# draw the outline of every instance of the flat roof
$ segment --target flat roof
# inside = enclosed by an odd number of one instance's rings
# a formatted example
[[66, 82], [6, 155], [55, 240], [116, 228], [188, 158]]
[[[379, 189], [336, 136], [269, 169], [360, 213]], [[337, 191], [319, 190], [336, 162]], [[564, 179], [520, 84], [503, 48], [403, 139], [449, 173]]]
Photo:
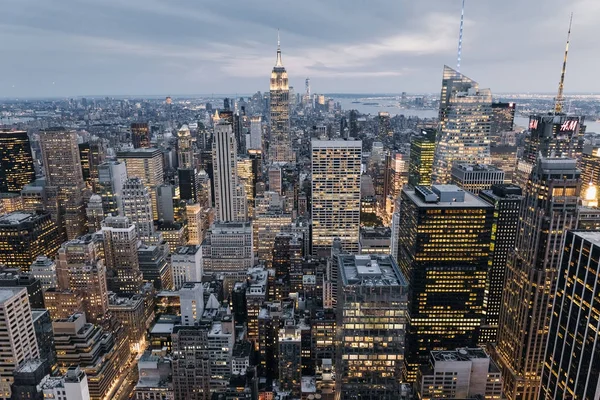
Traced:
[[[493, 208], [493, 206], [478, 197], [467, 191], [464, 191], [464, 201], [460, 202], [424, 202], [416, 193], [414, 189], [405, 188], [403, 191], [418, 207], [425, 208], [438, 208], [442, 207], [463, 208]], [[453, 185], [436, 185], [437, 188], [441, 190], [452, 189], [456, 189], [457, 187]]]
[[390, 255], [338, 255], [338, 262], [339, 268], [343, 279], [344, 285], [369, 286], [408, 286], [407, 281], [400, 271], [396, 263]]
[[600, 231], [574, 231], [573, 234], [582, 238], [590, 242], [595, 245], [600, 247]]
[[25, 291], [26, 290], [24, 287], [20, 287], [16, 288], [7, 287], [5, 288], [0, 289], [0, 303], [2, 303], [10, 299], [16, 295], [21, 291]]
[[15, 225], [31, 220], [35, 218], [37, 214], [32, 212], [15, 211], [5, 215], [0, 216], [0, 225]]

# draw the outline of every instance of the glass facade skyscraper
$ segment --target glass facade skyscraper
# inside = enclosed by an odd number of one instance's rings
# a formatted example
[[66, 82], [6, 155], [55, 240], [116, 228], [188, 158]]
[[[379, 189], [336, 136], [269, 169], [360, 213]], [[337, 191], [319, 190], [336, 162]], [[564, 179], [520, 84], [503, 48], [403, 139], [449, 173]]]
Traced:
[[478, 83], [447, 66], [444, 66], [439, 115], [440, 120], [434, 160], [433, 175], [434, 183], [442, 184], [449, 183], [452, 165], [455, 161], [483, 164], [489, 164], [491, 160], [489, 138], [492, 119], [492, 95], [490, 89], [480, 89]]
[[28, 135], [26, 131], [15, 131], [4, 129], [0, 129], [0, 192], [4, 192], [19, 193], [24, 186], [35, 180], [35, 173], [31, 151], [31, 147]]
[[435, 129], [428, 128], [421, 130], [421, 134], [411, 138], [410, 158], [408, 183], [413, 186], [423, 185], [428, 187], [432, 183], [431, 179], [432, 175], [433, 164], [436, 142], [436, 135], [437, 133]]

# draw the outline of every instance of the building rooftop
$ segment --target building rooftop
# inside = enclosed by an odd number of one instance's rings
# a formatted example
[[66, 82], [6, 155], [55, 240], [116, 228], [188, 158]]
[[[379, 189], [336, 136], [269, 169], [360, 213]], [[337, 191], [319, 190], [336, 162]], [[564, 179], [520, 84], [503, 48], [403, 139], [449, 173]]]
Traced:
[[200, 252], [200, 246], [194, 245], [190, 245], [186, 246], [182, 246], [177, 248], [175, 252], [171, 255], [195, 255], [199, 250]]
[[10, 213], [0, 216], [0, 225], [17, 225], [26, 222], [34, 220], [38, 214], [31, 212], [15, 211]]
[[488, 359], [489, 357], [487, 353], [481, 348], [459, 348], [461, 349], [442, 351], [431, 351], [432, 358], [436, 361], [469, 361], [473, 359]]
[[502, 170], [494, 165], [486, 164], [481, 164], [461, 163], [457, 163], [452, 166], [452, 169], [468, 172], [503, 172]]
[[595, 245], [600, 247], [600, 231], [574, 231], [573, 234], [581, 238], [590, 242]]
[[0, 303], [3, 303], [19, 293], [19, 292], [24, 291], [27, 289], [21, 287], [17, 288], [17, 287], [13, 288], [11, 287], [7, 287], [5, 288], [0, 289]]
[[339, 269], [345, 285], [370, 286], [408, 286], [407, 281], [400, 271], [396, 263], [391, 256], [387, 255], [383, 256], [375, 255], [338, 255]]
[[459, 188], [457, 185], [435, 185], [431, 187], [418, 186], [413, 189], [404, 187], [403, 191], [409, 198], [414, 203], [421, 208], [437, 208], [441, 207], [464, 208], [488, 208], [493, 206], [476, 196]]

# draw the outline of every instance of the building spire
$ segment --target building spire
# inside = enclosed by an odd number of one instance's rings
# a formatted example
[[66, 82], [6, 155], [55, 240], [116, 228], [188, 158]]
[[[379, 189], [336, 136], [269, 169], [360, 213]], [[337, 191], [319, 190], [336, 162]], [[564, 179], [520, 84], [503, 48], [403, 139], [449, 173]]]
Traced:
[[461, 18], [460, 22], [459, 37], [458, 47], [457, 62], [457, 72], [461, 73], [460, 72], [461, 57], [462, 49], [463, 34], [464, 20], [465, 0], [462, 0]]
[[555, 100], [555, 106], [554, 110], [555, 114], [562, 113], [563, 109], [564, 99], [564, 82], [566, 71], [570, 38], [572, 22], [573, 17], [573, 13], [571, 13], [570, 21], [565, 51], [563, 63], [557, 96]]
[[278, 28], [277, 41], [277, 54], [276, 67], [283, 67], [281, 55], [280, 38], [280, 33]]

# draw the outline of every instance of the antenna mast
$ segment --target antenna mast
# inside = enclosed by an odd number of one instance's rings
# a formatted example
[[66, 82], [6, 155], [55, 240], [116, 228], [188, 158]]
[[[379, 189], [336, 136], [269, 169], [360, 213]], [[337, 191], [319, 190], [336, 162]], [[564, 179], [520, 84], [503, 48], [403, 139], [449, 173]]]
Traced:
[[457, 72], [460, 72], [461, 57], [462, 49], [463, 34], [464, 20], [465, 0], [462, 0], [461, 18], [460, 22], [459, 39], [458, 45], [457, 64]]
[[562, 113], [564, 100], [564, 82], [566, 71], [568, 55], [572, 22], [573, 17], [573, 13], [571, 13], [570, 21], [565, 51], [563, 63], [557, 96], [555, 100], [555, 106], [554, 110], [555, 114]]

